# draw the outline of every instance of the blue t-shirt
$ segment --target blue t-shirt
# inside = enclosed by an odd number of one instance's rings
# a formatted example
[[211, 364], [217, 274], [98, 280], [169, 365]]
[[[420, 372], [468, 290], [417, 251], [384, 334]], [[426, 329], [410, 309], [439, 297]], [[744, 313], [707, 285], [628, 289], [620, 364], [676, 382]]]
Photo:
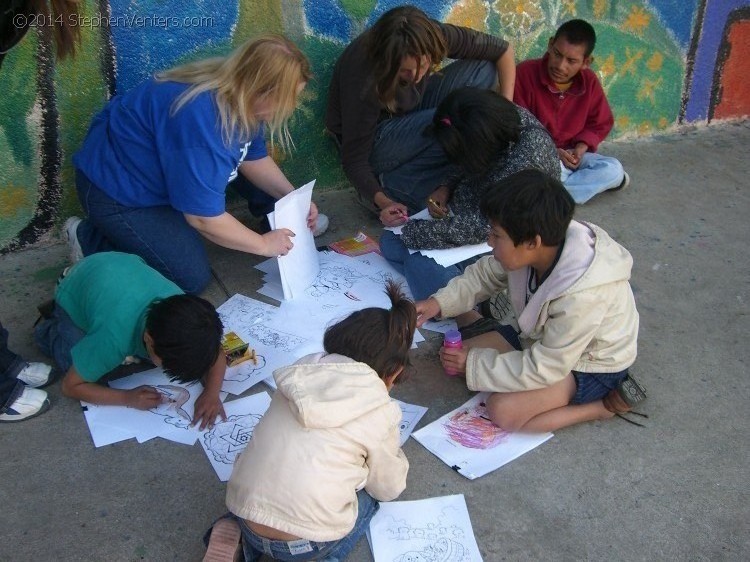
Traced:
[[93, 120], [83, 145], [73, 158], [74, 166], [86, 175], [89, 180], [113, 199], [126, 206], [141, 207], [168, 205], [181, 212], [199, 216], [217, 216], [225, 212], [225, 192], [227, 183], [236, 177], [239, 164], [244, 160], [255, 160], [268, 156], [262, 127], [252, 139], [237, 139], [226, 145], [223, 138], [219, 113], [213, 92], [202, 92], [174, 114], [170, 114], [175, 101], [190, 85], [152, 79], [121, 95], [115, 96]]

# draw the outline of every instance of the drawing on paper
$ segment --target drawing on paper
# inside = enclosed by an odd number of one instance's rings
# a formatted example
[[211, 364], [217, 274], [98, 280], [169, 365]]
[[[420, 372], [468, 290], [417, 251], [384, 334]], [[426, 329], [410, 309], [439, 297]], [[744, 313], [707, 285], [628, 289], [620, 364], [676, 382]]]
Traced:
[[165, 422], [180, 428], [185, 428], [189, 427], [192, 420], [190, 416], [182, 407], [190, 398], [190, 394], [188, 390], [180, 386], [174, 385], [158, 385], [153, 387], [164, 396], [161, 404], [155, 408], [148, 410], [155, 414], [165, 417]]
[[222, 324], [226, 330], [230, 328], [241, 332], [245, 332], [254, 325], [261, 323], [267, 323], [272, 317], [276, 308], [269, 305], [239, 294], [235, 294], [227, 301], [217, 308]]
[[224, 464], [233, 465], [239, 455], [250, 441], [255, 427], [263, 415], [251, 414], [246, 415], [230, 415], [227, 420], [217, 424], [203, 436], [204, 444], [207, 452], [211, 454], [215, 461]]
[[292, 334], [282, 332], [263, 325], [256, 325], [247, 330], [247, 334], [254, 340], [253, 343], [258, 343], [270, 348], [282, 351], [289, 352], [302, 344], [306, 339]]
[[450, 417], [443, 425], [449, 438], [465, 447], [475, 449], [488, 449], [496, 447], [507, 440], [510, 434], [492, 423], [487, 414], [485, 402], [480, 402], [469, 409], [461, 409]]
[[447, 538], [440, 538], [433, 544], [425, 546], [421, 551], [413, 551], [407, 552], [396, 558], [393, 562], [453, 562], [470, 561], [468, 554], [462, 544]]
[[349, 267], [327, 264], [321, 264], [321, 270], [308, 291], [311, 296], [318, 298], [323, 296], [331, 292], [343, 293], [352, 288], [357, 280], [366, 278], [366, 276]]
[[[444, 506], [434, 520], [415, 526], [405, 519], [397, 520], [389, 516], [390, 521], [386, 526], [386, 538], [391, 541], [406, 543], [403, 548], [410, 548], [394, 557], [392, 562], [470, 562], [471, 554], [464, 545], [466, 534], [464, 528], [456, 522], [456, 509], [451, 506]], [[396, 553], [400, 550], [397, 546], [393, 546]]]
[[256, 353], [255, 356], [255, 362], [251, 361], [246, 361], [237, 366], [237, 369], [227, 369], [224, 379], [228, 381], [242, 382], [247, 380], [253, 376], [257, 372], [266, 367], [266, 359], [264, 355], [260, 355]]

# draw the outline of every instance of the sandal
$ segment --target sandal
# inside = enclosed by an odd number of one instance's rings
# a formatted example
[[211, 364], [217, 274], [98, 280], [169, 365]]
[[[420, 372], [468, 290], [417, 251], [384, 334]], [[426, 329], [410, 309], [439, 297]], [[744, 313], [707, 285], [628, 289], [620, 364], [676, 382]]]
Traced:
[[241, 547], [240, 541], [241, 535], [241, 531], [238, 522], [232, 518], [226, 517], [217, 521], [213, 526], [210, 532], [210, 536], [206, 553], [202, 562], [233, 562], [239, 559], [237, 555]]

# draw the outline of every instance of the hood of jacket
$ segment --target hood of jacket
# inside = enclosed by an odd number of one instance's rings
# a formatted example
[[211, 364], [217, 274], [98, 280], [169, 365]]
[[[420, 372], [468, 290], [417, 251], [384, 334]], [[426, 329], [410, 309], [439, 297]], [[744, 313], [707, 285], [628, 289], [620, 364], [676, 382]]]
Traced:
[[[299, 359], [295, 364], [275, 370], [274, 376], [278, 389], [288, 399], [290, 408], [301, 425], [310, 428], [333, 428], [340, 427], [391, 401], [385, 384], [373, 369], [366, 364], [341, 355], [321, 353], [315, 353]], [[342, 377], [346, 377], [346, 384], [341, 384]]]
[[632, 265], [632, 257], [626, 249], [615, 241], [602, 228], [590, 223], [571, 221], [567, 231], [562, 253], [552, 272], [527, 303], [525, 303], [528, 277], [528, 267], [508, 273], [511, 301], [516, 311], [522, 311], [518, 318], [519, 326], [524, 333], [530, 334], [535, 326], [541, 309], [546, 303], [559, 297], [613, 282], [630, 280]]

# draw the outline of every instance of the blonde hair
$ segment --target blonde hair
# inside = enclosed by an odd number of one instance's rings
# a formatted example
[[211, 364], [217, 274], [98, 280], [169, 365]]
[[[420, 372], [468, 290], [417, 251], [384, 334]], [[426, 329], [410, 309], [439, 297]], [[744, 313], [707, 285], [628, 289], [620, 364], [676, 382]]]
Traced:
[[157, 80], [168, 80], [192, 85], [176, 99], [170, 112], [174, 114], [201, 93], [213, 90], [219, 111], [224, 141], [228, 144], [235, 135], [248, 140], [258, 131], [260, 124], [254, 109], [255, 103], [268, 98], [274, 104], [273, 115], [266, 121], [270, 132], [272, 143], [276, 137], [284, 149], [292, 144], [287, 124], [296, 106], [299, 86], [310, 80], [311, 76], [309, 61], [294, 43], [279, 35], [264, 35], [247, 41], [225, 57], [211, 58], [185, 64], [155, 75]]

